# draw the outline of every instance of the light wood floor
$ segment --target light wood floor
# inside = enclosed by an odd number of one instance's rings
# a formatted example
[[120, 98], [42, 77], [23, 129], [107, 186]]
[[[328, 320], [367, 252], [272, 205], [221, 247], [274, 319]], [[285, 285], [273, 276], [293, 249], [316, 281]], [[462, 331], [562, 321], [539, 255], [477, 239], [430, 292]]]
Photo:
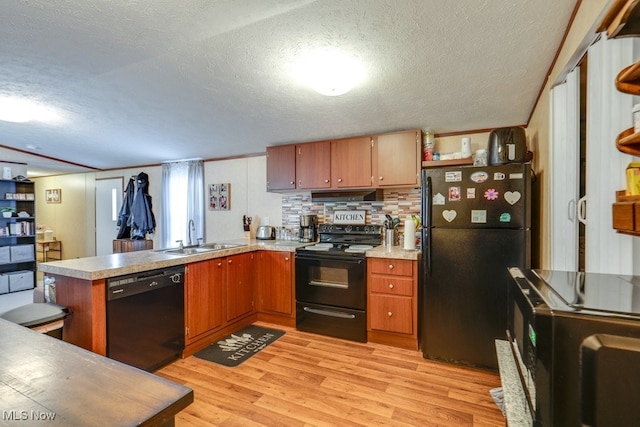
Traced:
[[262, 323], [257, 324], [285, 330], [285, 335], [253, 357], [234, 368], [228, 368], [192, 357], [180, 360], [159, 370], [156, 374], [194, 389], [195, 401], [176, 417], [176, 426], [203, 425], [232, 426], [363, 426], [381, 425], [395, 426], [505, 426], [505, 421], [489, 394], [490, 389], [501, 386], [498, 374], [455, 366], [423, 359], [421, 353], [371, 343], [363, 344], [300, 332], [294, 329]]

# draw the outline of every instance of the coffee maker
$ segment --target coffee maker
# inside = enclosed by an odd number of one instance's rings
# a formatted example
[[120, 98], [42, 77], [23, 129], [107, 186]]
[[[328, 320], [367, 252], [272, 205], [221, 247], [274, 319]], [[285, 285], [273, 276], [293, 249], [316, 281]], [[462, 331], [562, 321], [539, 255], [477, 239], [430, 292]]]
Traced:
[[300, 215], [299, 243], [300, 242], [308, 243], [317, 241], [317, 230], [317, 215]]

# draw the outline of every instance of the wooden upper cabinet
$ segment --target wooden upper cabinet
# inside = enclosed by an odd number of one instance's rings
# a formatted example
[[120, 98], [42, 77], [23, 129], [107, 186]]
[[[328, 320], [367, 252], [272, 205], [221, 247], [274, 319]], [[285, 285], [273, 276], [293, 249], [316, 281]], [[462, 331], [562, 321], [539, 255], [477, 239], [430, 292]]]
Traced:
[[295, 164], [295, 168], [297, 181], [297, 189], [316, 189], [331, 188], [331, 177], [330, 173], [331, 167], [331, 141], [320, 141], [296, 145], [297, 153]]
[[292, 190], [296, 188], [296, 145], [282, 145], [278, 146], [267, 147], [267, 191]]
[[420, 185], [421, 156], [421, 129], [384, 134], [353, 137], [330, 141], [320, 141], [288, 145], [267, 147], [267, 191], [342, 189], [355, 188], [413, 187]]
[[372, 137], [368, 136], [336, 140], [331, 142], [331, 177], [332, 187], [337, 188], [363, 188], [372, 187]]
[[421, 130], [413, 130], [394, 133], [382, 134], [374, 137], [373, 160], [373, 165], [374, 187], [389, 187], [416, 186], [420, 185], [421, 158], [420, 154], [421, 148]]

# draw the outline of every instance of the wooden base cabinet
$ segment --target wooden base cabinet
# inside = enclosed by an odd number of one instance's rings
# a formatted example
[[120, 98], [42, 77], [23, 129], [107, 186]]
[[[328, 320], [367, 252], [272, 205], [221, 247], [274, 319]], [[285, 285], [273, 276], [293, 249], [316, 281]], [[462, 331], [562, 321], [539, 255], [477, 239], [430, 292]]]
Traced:
[[254, 302], [255, 298], [254, 293], [254, 282], [253, 278], [255, 253], [251, 252], [228, 257], [225, 259], [227, 271], [226, 283], [226, 321], [230, 322], [236, 319], [254, 312], [255, 308]]
[[256, 321], [254, 279], [254, 252], [235, 255], [187, 264], [185, 276], [185, 349], [182, 357], [187, 357], [225, 336], [247, 325]]
[[369, 258], [367, 268], [368, 303], [367, 318], [368, 341], [375, 342], [414, 350], [418, 350], [418, 315], [417, 298], [418, 268], [417, 261], [398, 259], [376, 258]]
[[223, 306], [224, 308], [223, 263], [224, 259], [212, 259], [188, 264], [185, 276], [185, 344], [188, 345], [200, 339], [205, 335], [214, 331], [224, 325]]
[[270, 251], [258, 251], [258, 276], [257, 280], [258, 290], [258, 320], [295, 327], [294, 264], [294, 253], [290, 252]]

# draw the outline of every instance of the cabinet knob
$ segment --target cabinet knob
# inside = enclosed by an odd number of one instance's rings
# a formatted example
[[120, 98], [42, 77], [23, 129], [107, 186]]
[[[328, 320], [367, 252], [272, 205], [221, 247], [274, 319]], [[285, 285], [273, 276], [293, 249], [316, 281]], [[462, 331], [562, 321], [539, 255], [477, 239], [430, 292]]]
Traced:
[[329, 183], [329, 179], [325, 179], [324, 182], [325, 183]]
[[289, 261], [289, 257], [285, 257], [285, 261]]
[[216, 265], [219, 267], [223, 266], [222, 265], [222, 263], [220, 262]]
[[395, 286], [391, 283], [387, 286], [391, 289], [395, 288], [393, 287]]
[[228, 261], [228, 264], [231, 264], [232, 262], [232, 261], [230, 258]]
[[387, 313], [388, 317], [392, 317], [393, 313], [390, 311]]
[[338, 182], [342, 182], [342, 178], [338, 178]]
[[294, 185], [296, 183], [294, 181], [290, 181], [290, 185]]
[[394, 265], [390, 264], [388, 266], [389, 269], [393, 269], [394, 267]]
[[381, 177], [380, 175], [379, 180], [382, 181], [383, 179], [382, 175]]

